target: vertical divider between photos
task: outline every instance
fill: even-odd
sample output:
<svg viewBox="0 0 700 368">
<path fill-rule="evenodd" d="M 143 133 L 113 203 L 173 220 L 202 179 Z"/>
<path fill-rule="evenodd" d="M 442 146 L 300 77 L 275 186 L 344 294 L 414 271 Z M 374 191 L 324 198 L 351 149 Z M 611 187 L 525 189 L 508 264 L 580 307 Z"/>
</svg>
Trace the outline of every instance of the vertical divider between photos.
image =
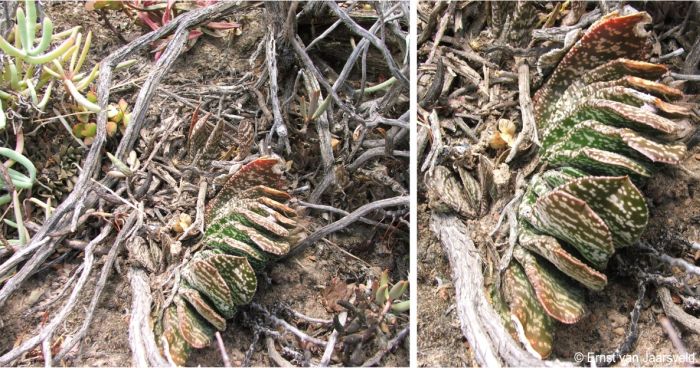
<svg viewBox="0 0 700 368">
<path fill-rule="evenodd" d="M 417 1 L 408 0 L 410 8 L 409 41 L 410 83 L 410 117 L 409 121 L 410 125 L 410 156 L 409 160 L 410 176 L 410 182 L 409 186 L 410 200 L 410 270 L 409 281 L 411 286 L 410 291 L 410 299 L 412 302 L 410 316 L 410 364 L 412 368 L 417 366 L 417 342 L 418 334 L 417 325 L 418 317 L 417 250 L 418 233 L 417 220 L 417 186 L 418 180 L 417 125 L 417 43 Z"/>
</svg>

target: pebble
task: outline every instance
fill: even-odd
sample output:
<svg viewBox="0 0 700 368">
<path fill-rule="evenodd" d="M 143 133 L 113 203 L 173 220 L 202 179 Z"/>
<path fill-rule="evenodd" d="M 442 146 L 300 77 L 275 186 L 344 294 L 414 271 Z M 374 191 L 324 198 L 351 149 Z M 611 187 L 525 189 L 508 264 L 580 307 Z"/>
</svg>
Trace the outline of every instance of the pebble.
<svg viewBox="0 0 700 368">
<path fill-rule="evenodd" d="M 608 319 L 613 327 L 623 327 L 627 325 L 628 321 L 629 320 L 627 316 L 622 314 L 615 310 L 608 312 Z"/>
<path fill-rule="evenodd" d="M 625 329 L 622 327 L 618 327 L 614 329 L 613 328 L 613 333 L 619 336 L 623 336 L 625 333 Z"/>
</svg>

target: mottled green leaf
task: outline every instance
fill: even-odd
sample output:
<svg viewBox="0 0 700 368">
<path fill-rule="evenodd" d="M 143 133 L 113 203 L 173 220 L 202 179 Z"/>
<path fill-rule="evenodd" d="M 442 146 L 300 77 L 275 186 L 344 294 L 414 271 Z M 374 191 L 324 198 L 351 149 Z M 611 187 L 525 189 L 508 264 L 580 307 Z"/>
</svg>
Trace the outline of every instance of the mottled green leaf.
<svg viewBox="0 0 700 368">
<path fill-rule="evenodd" d="M 243 208 L 237 212 L 242 215 L 249 221 L 259 230 L 265 231 L 273 234 L 280 237 L 285 237 L 289 236 L 289 231 L 272 220 L 247 209 Z"/>
<path fill-rule="evenodd" d="M 244 305 L 250 303 L 257 289 L 257 279 L 254 271 L 245 257 L 241 257 L 221 254 L 213 256 L 207 259 L 210 264 L 215 267 L 219 274 L 225 281 L 231 291 L 233 300 L 236 305 Z"/>
<path fill-rule="evenodd" d="M 493 306 L 501 321 L 504 326 L 513 339 L 517 341 L 519 340 L 518 331 L 517 331 L 514 323 L 511 318 L 510 311 L 509 307 L 504 299 L 500 289 L 498 288 L 496 284 L 493 284 L 488 287 L 488 292 L 487 297 L 489 302 Z"/>
<path fill-rule="evenodd" d="M 655 96 L 668 100 L 676 100 L 681 99 L 683 95 L 682 91 L 676 88 L 665 85 L 661 83 L 632 76 L 626 76 L 614 81 L 609 82 L 608 85 L 624 86 L 636 89 Z"/>
<path fill-rule="evenodd" d="M 515 262 L 511 262 L 509 266 L 503 274 L 503 286 L 504 296 L 510 308 L 510 317 L 514 324 L 521 342 L 523 343 L 529 352 L 542 359 L 547 358 L 551 353 L 553 344 L 554 324 L 553 320 L 547 315 L 538 301 L 534 292 L 525 274 L 520 265 Z"/>
<path fill-rule="evenodd" d="M 243 191 L 239 193 L 239 197 L 242 198 L 252 199 L 262 197 L 271 198 L 269 199 L 287 200 L 291 198 L 291 196 L 287 192 L 277 189 L 274 187 L 263 184 L 264 185 L 258 185 L 248 188 Z"/>
<path fill-rule="evenodd" d="M 636 178 L 651 177 L 651 172 L 649 167 L 645 164 L 620 154 L 589 147 L 571 150 L 559 149 L 560 145 L 556 145 L 547 155 L 547 161 L 554 165 L 561 166 L 571 166 L 594 174 L 611 175 L 630 175 Z M 562 141 L 561 145 L 565 144 Z"/>
<path fill-rule="evenodd" d="M 213 248 L 223 251 L 224 253 L 243 257 L 246 257 L 255 270 L 262 270 L 271 259 L 263 252 L 255 246 L 238 240 L 232 237 L 217 235 L 208 235 L 204 240 L 207 246 Z"/>
<path fill-rule="evenodd" d="M 170 355 L 174 363 L 179 366 L 184 366 L 188 358 L 192 348 L 182 336 L 179 331 L 177 311 L 175 306 L 167 307 L 164 312 L 162 321 L 163 327 L 163 332 L 162 336 L 166 339 Z"/>
<path fill-rule="evenodd" d="M 290 247 L 289 243 L 284 240 L 276 240 L 264 235 L 252 227 L 247 226 L 240 223 L 232 223 L 233 227 L 238 231 L 244 234 L 256 245 L 265 252 L 280 256 L 289 252 Z"/>
<path fill-rule="evenodd" d="M 608 86 L 614 82 L 601 82 L 587 86 L 584 90 L 590 99 L 600 99 L 620 102 L 634 107 L 643 108 L 652 112 L 661 112 L 665 117 L 676 118 L 689 118 L 692 114 L 690 108 L 683 106 L 667 102 L 660 98 L 651 94 L 642 92 L 625 86 Z"/>
<path fill-rule="evenodd" d="M 198 291 L 185 286 L 181 285 L 178 291 L 179 295 L 183 297 L 196 311 L 200 315 L 219 331 L 224 331 L 226 328 L 226 320 L 221 316 L 206 302 Z"/>
<path fill-rule="evenodd" d="M 661 94 L 663 98 L 659 98 L 653 91 L 658 89 L 651 89 L 652 85 L 646 87 L 652 91 L 647 91 L 643 88 L 639 91 L 633 88 L 628 85 L 627 79 L 612 80 L 614 81 L 597 82 L 583 87 L 581 83 L 574 83 L 557 103 L 557 109 L 550 120 L 554 122 L 561 121 L 566 117 L 571 115 L 578 109 L 580 109 L 584 102 L 590 100 L 603 100 L 614 101 L 651 111 L 653 113 L 660 112 L 665 116 L 671 118 L 687 118 L 692 116 L 691 110 L 687 106 L 683 106 L 671 103 L 665 101 L 665 95 Z M 578 113 L 582 116 L 586 115 L 582 112 Z M 647 85 L 652 82 L 646 81 Z"/>
<path fill-rule="evenodd" d="M 236 206 L 236 198 L 240 198 L 241 193 L 252 188 L 257 188 L 260 186 L 265 186 L 273 188 L 280 188 L 281 172 L 279 166 L 283 164 L 280 159 L 272 157 L 261 157 L 245 165 L 234 174 L 229 179 L 218 194 L 207 204 L 205 222 L 209 222 L 221 212 L 229 213 L 228 207 L 232 206 Z"/>
<path fill-rule="evenodd" d="M 273 199 L 266 197 L 258 197 L 257 199 L 260 204 L 265 206 L 270 209 L 274 210 L 275 212 L 283 214 L 289 217 L 296 217 L 297 215 L 296 211 L 292 208 L 288 206 Z M 265 207 L 260 207 L 263 208 Z"/>
<path fill-rule="evenodd" d="M 567 276 L 555 269 L 547 262 L 540 259 L 535 255 L 517 245 L 514 249 L 513 255 L 518 261 L 526 274 L 529 281 L 534 290 L 538 300 L 547 314 L 551 317 L 563 323 L 570 324 L 576 323 L 582 318 L 585 313 L 584 299 L 583 294 L 579 288 L 570 281 Z"/>
<path fill-rule="evenodd" d="M 182 299 L 176 297 L 174 302 L 177 308 L 178 324 L 181 336 L 194 348 L 203 348 L 209 345 L 215 331 L 213 327 L 205 320 L 189 305 Z"/>
<path fill-rule="evenodd" d="M 244 243 L 252 245 L 267 253 L 278 256 L 286 254 L 290 250 L 290 245 L 285 237 L 278 237 L 271 234 L 267 235 L 255 228 L 253 223 L 240 213 L 233 213 L 226 216 L 221 216 L 217 218 L 215 223 L 211 225 L 207 228 L 207 236 L 216 236 L 217 238 L 228 237 Z M 283 230 L 289 235 L 288 229 Z"/>
<path fill-rule="evenodd" d="M 584 201 L 605 223 L 610 230 L 615 245 L 619 247 L 630 245 L 639 239 L 648 222 L 648 211 L 644 197 L 628 177 L 587 177 L 576 179 L 556 189 L 570 194 Z"/>
<path fill-rule="evenodd" d="M 541 141 L 540 159 L 550 165 L 561 168 L 534 175 L 520 203 L 518 244 L 512 253 L 525 270 L 510 265 L 504 277 L 504 295 L 510 304 L 514 322 L 527 348 L 538 356 L 547 355 L 551 349 L 551 335 L 544 334 L 541 328 L 529 333 L 527 322 L 537 314 L 536 305 L 554 318 L 566 323 L 574 323 L 584 315 L 583 297 L 570 282 L 577 282 L 592 290 L 602 290 L 607 282 L 606 276 L 597 270 L 604 269 L 615 248 L 632 244 L 639 239 L 648 222 L 648 210 L 643 196 L 630 179 L 640 182 L 655 170 L 655 164 L 678 164 L 686 157 L 687 147 L 679 142 L 695 132 L 693 121 L 698 117 L 688 105 L 669 101 L 682 99 L 681 90 L 656 82 L 669 70 L 666 66 L 638 60 L 646 58 L 651 48 L 650 34 L 643 27 L 652 21 L 648 13 L 640 12 L 622 16 L 614 12 L 598 20 L 568 52 L 533 99 L 538 130 Z M 538 350 L 535 343 L 544 343 Z"/>
<path fill-rule="evenodd" d="M 525 248 L 538 254 L 546 259 L 550 262 L 562 272 L 591 290 L 600 291 L 607 285 L 607 277 L 602 273 L 594 269 L 565 250 L 557 240 L 552 236 L 536 234 L 530 226 L 526 224 L 521 224 L 519 232 L 519 244 Z"/>
<path fill-rule="evenodd" d="M 644 59 L 648 53 L 651 45 L 647 33 L 642 26 L 651 22 L 651 18 L 646 12 L 639 12 L 625 16 L 619 16 L 616 11 L 605 16 L 591 26 L 581 39 L 569 50 L 545 84 L 535 95 L 533 99 L 536 118 L 539 128 L 547 124 L 549 117 L 555 109 L 555 104 L 564 93 L 569 84 L 595 68 L 611 60 L 620 58 L 637 59 Z"/>
<path fill-rule="evenodd" d="M 202 348 L 210 344 L 215 330 L 223 331 L 226 327 L 226 319 L 234 317 L 238 306 L 250 303 L 254 296 L 257 288 L 256 270 L 261 270 L 270 262 L 289 251 L 290 245 L 300 241 L 305 234 L 298 223 L 296 211 L 282 202 L 291 199 L 289 194 L 280 189 L 282 160 L 270 157 L 262 157 L 244 166 L 229 179 L 218 194 L 208 203 L 205 216 L 206 230 L 202 240 L 204 248 L 197 251 L 181 270 L 182 280 L 175 299 L 175 305 L 167 309 L 161 321 L 164 326 L 163 334 L 173 347 L 173 357 L 178 365 L 184 365 L 191 348 Z"/>
<path fill-rule="evenodd" d="M 687 120 L 680 120 L 674 121 L 656 114 L 648 109 L 628 105 L 620 102 L 601 99 L 585 99 L 577 102 L 571 114 L 568 114 L 566 118 L 551 123 L 544 132 L 542 144 L 545 149 L 561 141 L 571 127 L 580 121 L 589 120 L 594 120 L 614 126 L 632 129 L 638 132 L 651 135 L 658 139 L 669 140 L 677 140 L 685 137 L 692 132 L 692 125 Z"/>
<path fill-rule="evenodd" d="M 533 215 L 530 222 L 537 230 L 566 241 L 576 248 L 582 256 L 592 263 L 595 268 L 605 269 L 608 260 L 614 252 L 612 241 L 612 236 L 607 226 L 599 216 L 582 200 L 570 194 L 560 190 L 555 190 L 539 198 L 533 207 Z"/>
<path fill-rule="evenodd" d="M 471 206 L 477 201 L 469 199 L 467 192 L 455 177 L 451 170 L 443 166 L 437 166 L 433 172 L 426 177 L 425 182 L 428 187 L 429 205 L 433 210 L 444 212 L 455 212 L 467 218 L 472 218 L 476 216 L 478 209 Z"/>
<path fill-rule="evenodd" d="M 271 214 L 279 224 L 283 226 L 288 229 L 294 228 L 298 228 L 298 224 L 296 220 L 287 217 L 283 214 L 272 210 Z M 261 205 L 262 208 L 264 208 L 264 205 Z"/>
<path fill-rule="evenodd" d="M 597 149 L 643 158 L 655 163 L 677 164 L 685 157 L 687 150 L 684 144 L 659 143 L 642 136 L 631 129 L 623 128 L 615 128 L 593 120 L 587 120 L 574 125 L 562 140 L 552 151 L 566 150 L 571 151 L 587 147 L 593 147 Z"/>
<path fill-rule="evenodd" d="M 633 76 L 650 80 L 655 80 L 659 78 L 669 70 L 665 65 L 651 63 L 623 58 L 618 58 L 599 66 L 582 76 L 583 81 L 588 84 L 600 81 L 607 81 L 617 79 L 626 76 Z"/>
<path fill-rule="evenodd" d="M 236 306 L 233 301 L 232 293 L 226 282 L 215 267 L 206 260 L 193 260 L 184 267 L 182 271 L 182 277 L 196 290 L 209 299 L 224 318 L 228 319 L 234 317 L 236 310 Z"/>
</svg>

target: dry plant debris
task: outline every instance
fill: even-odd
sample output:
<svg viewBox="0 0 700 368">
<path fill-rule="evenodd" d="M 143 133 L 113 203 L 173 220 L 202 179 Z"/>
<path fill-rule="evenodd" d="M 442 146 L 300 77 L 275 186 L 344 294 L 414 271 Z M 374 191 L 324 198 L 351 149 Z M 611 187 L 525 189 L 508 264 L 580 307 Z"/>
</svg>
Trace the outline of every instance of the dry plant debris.
<svg viewBox="0 0 700 368">
<path fill-rule="evenodd" d="M 160 13 L 158 28 L 143 34 L 118 12 L 99 12 L 105 26 L 95 30 L 92 45 L 105 45 L 93 94 L 85 99 L 95 106 L 96 116 L 74 130 L 26 119 L 22 123 L 35 142 L 46 142 L 50 131 L 57 145 L 68 145 L 56 162 L 48 160 L 37 167 L 36 177 L 56 181 L 48 167 L 63 167 L 56 174 L 69 181 L 41 216 L 27 215 L 26 244 L 0 252 L 0 308 L 11 310 L 0 322 L 8 332 L 0 349 L 0 365 L 43 364 L 91 364 L 106 358 L 113 365 L 167 365 L 169 361 L 191 364 L 277 365 L 408 364 L 408 315 L 402 295 L 407 286 L 408 258 L 408 49 L 408 2 L 356 3 L 253 3 L 219 2 L 192 9 L 181 8 L 182 2 L 165 2 L 172 14 Z M 262 189 L 262 204 L 273 212 L 260 213 L 230 189 L 245 171 L 274 156 L 283 167 L 285 188 Z M 225 298 L 216 303 L 201 297 L 211 290 L 198 270 L 206 268 L 226 280 L 231 275 L 220 261 L 235 266 L 258 285 L 227 283 L 228 290 L 237 289 L 237 316 L 230 320 L 233 310 Z M 330 314 L 314 307 L 322 288 L 329 286 L 334 275 L 347 284 L 367 285 L 342 303 L 348 307 Z M 219 38 L 204 36 L 192 47 L 192 29 L 220 22 L 240 25 L 240 32 Z M 305 221 L 298 223 L 307 237 L 288 241 L 289 254 L 278 237 L 292 225 L 291 208 Z M 127 351 L 97 358 L 106 343 L 95 337 L 107 328 Z M 21 295 L 46 283 L 60 269 L 56 287 L 26 301 Z M 101 314 L 110 306 L 129 311 L 127 331 L 121 316 Z M 139 60 L 133 71 L 117 75 L 116 68 L 130 57 Z M 369 297 L 383 269 L 390 269 L 385 287 Z M 52 157 L 55 145 L 43 144 L 30 157 Z M 231 244 L 235 238 L 240 252 L 227 248 L 226 254 L 213 254 L 215 244 Z M 187 346 L 202 347 L 217 339 L 218 344 L 186 357 Z M 149 53 L 150 45 L 162 45 L 155 63 Z M 371 300 L 388 293 L 381 307 Z M 233 203 L 220 217 L 210 214 Z M 57 7 L 65 10 L 62 4 L 50 4 L 47 14 Z M 118 36 L 129 42 L 119 48 Z"/>
<path fill-rule="evenodd" d="M 687 274 L 679 279 L 678 297 L 696 299 L 698 286 L 694 268 L 686 260 L 663 254 L 662 245 L 650 246 L 646 223 L 655 221 L 643 186 L 662 164 L 683 165 L 693 158 L 686 151 L 695 149 L 699 106 L 691 85 L 665 65 L 647 62 L 652 49 L 659 56 L 659 46 L 652 37 L 652 15 L 616 3 L 614 10 L 593 4 L 543 3 L 450 2 L 422 13 L 419 77 L 423 125 L 418 130 L 425 196 L 431 210 L 431 229 L 441 242 L 450 260 L 459 320 L 478 364 L 543 365 L 567 363 L 541 361 L 563 344 L 576 346 L 553 336 L 561 324 L 574 324 L 591 315 L 586 308 L 587 301 L 611 293 L 605 272 L 609 262 L 639 282 L 639 294 L 625 338 L 610 352 L 598 352 L 612 358 L 596 364 L 611 364 L 635 349 L 641 307 L 651 274 L 679 275 L 672 265 L 683 265 Z M 690 308 L 674 321 L 694 332 L 694 309 Z M 625 246 L 645 255 L 634 257 L 628 251 L 608 262 Z M 506 122 L 514 121 L 519 128 L 512 139 Z M 690 242 L 674 235 L 675 241 L 685 242 L 685 254 L 691 250 Z M 660 17 L 666 9 L 650 7 L 653 15 Z M 651 251 L 657 259 L 649 263 L 645 256 Z M 697 176 L 688 175 L 685 182 L 697 181 Z M 597 293 L 584 292 L 579 284 Z"/>
</svg>

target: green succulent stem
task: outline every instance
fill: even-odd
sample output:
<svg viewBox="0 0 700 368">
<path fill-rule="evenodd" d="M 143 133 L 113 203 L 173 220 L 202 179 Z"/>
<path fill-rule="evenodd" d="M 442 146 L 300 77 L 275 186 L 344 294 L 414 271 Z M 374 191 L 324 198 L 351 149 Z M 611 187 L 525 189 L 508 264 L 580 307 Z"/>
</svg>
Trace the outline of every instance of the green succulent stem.
<svg viewBox="0 0 700 368">
<path fill-rule="evenodd" d="M 49 197 L 48 202 L 43 202 L 40 200 L 36 198 L 32 197 L 33 198 L 29 198 L 29 201 L 42 208 L 45 212 L 45 218 L 47 219 L 52 215 L 54 210 L 55 210 L 50 204 L 50 199 Z"/>
<path fill-rule="evenodd" d="M 27 22 L 24 10 L 22 8 L 18 8 L 16 14 L 17 26 L 19 29 L 20 45 L 21 43 L 25 55 L 28 55 L 31 50 L 30 46 L 31 46 L 30 42 L 32 42 L 33 35 L 29 35 L 28 29 Z"/>
<path fill-rule="evenodd" d="M 0 131 L 4 130 L 6 127 L 6 117 L 2 103 L 1 99 L 0 102 Z"/>
<path fill-rule="evenodd" d="M 314 113 L 311 118 L 311 122 L 317 119 L 325 112 L 329 105 L 331 100 L 331 96 L 329 94 L 318 107 Z"/>
<path fill-rule="evenodd" d="M 17 241 L 17 245 L 22 246 L 26 245 L 29 238 L 29 235 L 23 221 L 23 216 L 21 210 L 21 206 L 19 198 L 19 194 L 15 191 L 12 196 L 13 204 L 14 216 L 15 214 L 16 227 L 19 235 L 19 239 Z"/>
<path fill-rule="evenodd" d="M 81 94 L 73 82 L 69 79 L 64 79 L 63 82 L 66 87 L 71 95 L 77 103 L 92 112 L 97 112 L 101 111 L 100 106 L 96 104 L 89 101 L 86 97 Z"/>
<path fill-rule="evenodd" d="M 29 93 L 32 103 L 36 106 L 38 106 L 39 102 L 37 95 L 36 90 L 31 79 L 27 79 L 26 81 L 27 85 L 27 89 Z"/>
<path fill-rule="evenodd" d="M 35 2 L 31 0 L 25 0 L 25 7 L 27 12 L 26 15 L 26 29 L 28 37 L 27 37 L 29 48 L 30 46 L 30 52 L 34 42 L 36 34 L 37 15 Z"/>
<path fill-rule="evenodd" d="M 16 65 L 15 64 L 12 60 L 8 60 L 8 68 L 10 83 L 11 88 L 16 91 L 18 91 L 21 89 L 19 81 L 19 77 Z"/>
<path fill-rule="evenodd" d="M 133 171 L 129 168 L 130 167 L 120 160 L 115 156 L 108 152 L 105 152 L 112 163 L 119 171 L 125 175 L 125 176 L 130 177 L 134 175 Z"/>
<path fill-rule="evenodd" d="M 405 300 L 407 301 L 402 301 L 397 303 L 393 303 L 391 306 L 391 310 L 396 313 L 402 313 L 406 312 L 410 310 L 411 303 L 410 300 Z"/>
<path fill-rule="evenodd" d="M 74 31 L 78 31 L 80 30 L 80 26 L 76 26 L 76 27 L 57 33 L 52 35 L 52 36 L 51 40 L 54 41 L 61 40 L 66 38 L 70 36 Z"/>
<path fill-rule="evenodd" d="M 399 299 L 405 292 L 408 288 L 409 282 L 404 280 L 405 281 L 400 281 L 398 282 L 390 289 L 389 294 L 389 299 L 393 301 Z"/>
<path fill-rule="evenodd" d="M 80 80 L 76 86 L 76 87 L 79 91 L 83 91 L 84 90 L 96 79 L 99 74 L 99 64 L 93 67 L 89 75 L 85 78 L 80 79 L 76 76 L 77 77 L 75 78 Z"/>
<path fill-rule="evenodd" d="M 5 147 L 0 147 L 0 155 L 4 156 L 22 165 L 28 172 L 29 176 L 23 174 L 10 168 L 7 169 L 13 185 L 18 188 L 25 189 L 30 189 L 36 181 L 36 168 L 30 160 L 23 155 L 16 151 Z M 4 183 L 4 179 L 0 178 L 0 183 Z"/>
<path fill-rule="evenodd" d="M 43 69 L 44 72 L 51 76 L 55 78 L 60 79 L 62 78 L 62 75 L 53 70 L 47 66 L 44 66 Z M 44 79 L 47 81 L 50 79 L 48 78 Z"/>
<path fill-rule="evenodd" d="M 49 100 L 51 95 L 54 82 L 54 80 L 50 81 L 42 99 L 37 105 L 38 108 L 43 111 L 48 103 Z"/>
<path fill-rule="evenodd" d="M 391 77 L 385 81 L 376 85 L 369 87 L 364 88 L 364 93 L 372 93 L 385 90 L 387 89 L 395 83 L 397 79 L 395 77 Z M 357 89 L 353 92 L 358 93 L 362 92 L 362 89 Z"/>
<path fill-rule="evenodd" d="M 42 27 L 42 36 L 38 45 L 29 52 L 30 55 L 35 56 L 47 50 L 50 45 L 52 39 L 53 25 L 52 21 L 48 18 L 45 18 Z"/>
<path fill-rule="evenodd" d="M 120 63 L 117 64 L 114 69 L 117 70 L 124 69 L 122 68 L 127 68 L 131 66 L 136 64 L 138 60 L 136 59 L 129 59 L 131 60 L 124 61 Z"/>
<path fill-rule="evenodd" d="M 89 31 L 86 37 L 80 56 L 75 64 L 71 63 L 70 70 L 75 73 L 80 71 L 87 57 L 91 44 L 92 37 L 92 33 L 93 32 Z M 97 66 L 94 67 L 97 68 Z"/>
<path fill-rule="evenodd" d="M 70 38 L 65 41 L 55 49 L 47 53 L 40 56 L 29 56 L 24 59 L 30 63 L 37 64 L 41 64 L 46 63 L 59 57 L 70 48 L 75 40 L 77 29 Z"/>
</svg>

